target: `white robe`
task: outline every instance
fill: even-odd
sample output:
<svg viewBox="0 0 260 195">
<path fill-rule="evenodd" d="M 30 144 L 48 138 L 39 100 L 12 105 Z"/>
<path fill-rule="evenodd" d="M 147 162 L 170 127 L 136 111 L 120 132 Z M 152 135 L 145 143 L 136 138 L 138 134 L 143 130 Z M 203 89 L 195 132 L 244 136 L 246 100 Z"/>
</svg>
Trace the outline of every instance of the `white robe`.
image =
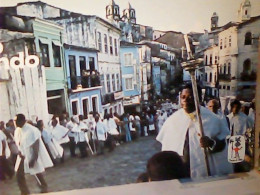
<svg viewBox="0 0 260 195">
<path fill-rule="evenodd" d="M 54 166 L 45 147 L 41 138 L 41 134 L 39 130 L 35 127 L 31 125 L 26 123 L 22 128 L 17 128 L 15 131 L 14 138 L 19 150 L 24 157 L 25 157 L 24 162 L 24 172 L 33 175 L 44 172 L 46 168 Z M 32 150 L 31 146 L 38 140 L 39 140 L 39 146 L 38 157 L 34 166 L 35 167 L 29 168 L 29 163 L 32 157 Z M 18 170 L 21 159 L 19 155 L 18 154 L 16 163 L 15 168 L 16 172 Z"/>
<path fill-rule="evenodd" d="M 103 122 L 99 121 L 96 123 L 96 125 L 97 137 L 99 141 L 105 141 L 106 139 L 106 134 L 107 130 Z"/>
<path fill-rule="evenodd" d="M 82 131 L 89 128 L 88 127 L 86 123 L 82 121 L 80 121 L 78 126 L 79 130 L 79 142 L 83 142 L 87 141 L 88 142 L 89 141 L 88 137 L 87 132 Z"/>
<path fill-rule="evenodd" d="M 204 177 L 207 176 L 205 160 L 204 159 L 204 149 L 200 147 L 200 134 L 198 120 L 193 121 L 185 112 L 182 108 L 170 116 L 163 126 L 156 139 L 162 143 L 162 151 L 173 151 L 177 152 L 181 156 L 183 156 L 184 145 L 186 137 L 187 131 L 189 128 L 189 137 L 190 159 L 190 169 L 191 177 L 194 178 Z M 224 140 L 229 133 L 227 126 L 223 126 L 218 117 L 213 113 L 207 109 L 201 106 L 201 113 L 202 121 L 204 129 L 204 134 L 210 138 L 216 138 L 220 140 Z M 232 164 L 228 163 L 227 157 L 227 145 L 224 150 L 220 152 L 216 153 L 209 153 L 209 163 L 212 176 L 213 175 L 223 175 L 231 173 L 233 172 Z"/>
<path fill-rule="evenodd" d="M 92 117 L 94 116 L 89 116 L 89 118 L 85 120 L 85 122 L 87 125 L 89 130 L 88 133 L 87 132 L 89 139 L 91 136 L 91 132 L 92 134 L 92 138 L 93 140 L 97 140 L 95 130 L 94 132 L 96 125 L 96 123 L 94 118 Z"/>
<path fill-rule="evenodd" d="M 248 127 L 248 116 L 241 112 L 240 112 L 236 115 L 235 115 L 232 113 L 230 113 L 227 117 L 229 118 L 230 126 L 230 130 L 232 133 L 232 127 L 234 132 L 233 136 L 234 135 L 243 135 L 245 134 Z"/>
<path fill-rule="evenodd" d="M 2 153 L 3 148 L 2 143 L 3 142 L 5 142 L 5 155 L 6 159 L 9 158 L 11 153 L 7 142 L 7 138 L 3 131 L 1 129 L 0 131 L 0 156 L 4 155 Z"/>
<path fill-rule="evenodd" d="M 110 133 L 112 135 L 119 135 L 119 132 L 118 132 L 116 123 L 114 119 L 113 118 L 109 118 L 108 122 L 107 120 L 108 129 L 108 133 Z"/>
<path fill-rule="evenodd" d="M 69 130 L 66 128 L 58 124 L 54 127 L 52 127 L 51 132 L 51 133 L 56 141 L 60 144 L 66 143 L 69 142 L 69 138 L 68 135 L 65 134 L 67 134 Z"/>
<path fill-rule="evenodd" d="M 42 134 L 43 139 L 46 144 L 48 147 L 51 153 L 51 154 L 54 159 L 59 158 L 61 158 L 63 155 L 64 150 L 63 149 L 58 142 L 54 139 L 53 138 L 53 137 L 49 130 L 45 129 L 43 129 Z"/>
</svg>

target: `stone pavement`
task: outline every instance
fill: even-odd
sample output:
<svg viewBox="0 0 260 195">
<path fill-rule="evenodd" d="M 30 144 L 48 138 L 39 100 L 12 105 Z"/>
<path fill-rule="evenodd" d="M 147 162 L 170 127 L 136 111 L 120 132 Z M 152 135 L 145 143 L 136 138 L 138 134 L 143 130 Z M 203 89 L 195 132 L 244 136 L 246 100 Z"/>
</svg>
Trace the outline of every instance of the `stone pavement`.
<svg viewBox="0 0 260 195">
<path fill-rule="evenodd" d="M 114 152 L 107 152 L 103 155 L 99 156 L 90 156 L 84 159 L 76 158 L 70 158 L 68 149 L 66 150 L 65 163 L 63 164 L 58 163 L 56 167 L 47 169 L 45 176 L 47 182 L 49 186 L 49 192 L 68 190 L 76 189 L 89 188 L 109 186 L 133 183 L 135 182 L 139 174 L 145 171 L 147 161 L 152 155 L 160 150 L 160 145 L 155 141 L 155 137 L 142 137 L 130 143 L 125 143 L 115 148 Z M 20 194 L 15 178 L 0 183 L 0 195 L 13 195 Z M 38 193 L 39 189 L 36 184 L 34 176 L 26 175 L 27 183 L 32 194 L 33 193 Z"/>
</svg>

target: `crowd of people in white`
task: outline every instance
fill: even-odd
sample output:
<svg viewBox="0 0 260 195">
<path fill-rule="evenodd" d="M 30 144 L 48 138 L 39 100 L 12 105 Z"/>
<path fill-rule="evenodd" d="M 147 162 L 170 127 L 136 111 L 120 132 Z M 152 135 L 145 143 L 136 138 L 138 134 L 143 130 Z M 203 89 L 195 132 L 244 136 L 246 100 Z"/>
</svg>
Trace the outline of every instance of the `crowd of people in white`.
<svg viewBox="0 0 260 195">
<path fill-rule="evenodd" d="M 65 146 L 69 147 L 71 157 L 77 157 L 84 158 L 90 155 L 103 155 L 107 147 L 109 151 L 113 151 L 115 147 L 125 142 L 130 142 L 141 136 L 155 135 L 159 134 L 156 139 L 162 143 L 162 151 L 169 136 L 165 136 L 170 129 L 168 124 L 173 125 L 177 128 L 177 120 L 173 123 L 165 122 L 174 113 L 177 109 L 175 107 L 167 110 L 160 106 L 160 108 L 152 109 L 148 108 L 145 113 L 143 111 L 140 115 L 124 113 L 121 117 L 116 113 L 106 113 L 103 117 L 98 113 L 90 112 L 88 116 L 79 115 L 70 117 L 65 112 L 59 116 L 52 116 L 51 120 L 46 123 L 44 121 L 36 119 L 35 121 L 26 120 L 24 114 L 18 114 L 15 119 L 9 120 L 6 124 L 1 120 L 0 127 L 0 180 L 5 180 L 7 176 L 12 177 L 15 171 L 17 172 L 17 180 L 22 194 L 30 194 L 25 181 L 24 173 L 28 173 L 35 176 L 43 192 L 47 192 L 47 185 L 41 173 L 48 167 L 58 164 L 57 158 L 62 163 L 64 162 Z M 248 132 L 249 129 L 253 130 L 255 119 L 254 101 L 251 105 L 241 105 L 240 101 L 236 100 L 231 103 L 231 112 L 227 115 L 222 114 L 217 100 L 212 100 L 208 102 L 207 108 L 215 114 L 229 130 L 229 135 L 246 135 L 247 139 L 247 145 L 250 145 L 252 135 L 252 131 Z M 192 114 L 184 115 L 183 119 L 187 116 L 193 121 Z M 252 155 L 249 148 L 247 155 L 249 159 Z M 76 148 L 79 149 L 80 154 L 76 155 Z M 237 166 L 237 172 L 242 166 Z M 164 132 L 160 132 L 161 128 Z M 173 148 L 169 150 L 175 151 Z M 243 164 L 242 169 L 245 168 Z"/>
</svg>

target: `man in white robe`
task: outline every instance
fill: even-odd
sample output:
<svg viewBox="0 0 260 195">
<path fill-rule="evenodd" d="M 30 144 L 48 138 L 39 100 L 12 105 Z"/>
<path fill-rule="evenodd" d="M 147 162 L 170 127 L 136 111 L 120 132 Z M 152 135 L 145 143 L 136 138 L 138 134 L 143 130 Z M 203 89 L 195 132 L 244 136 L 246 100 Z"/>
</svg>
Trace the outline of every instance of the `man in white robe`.
<svg viewBox="0 0 260 195">
<path fill-rule="evenodd" d="M 68 135 L 69 131 L 70 133 L 69 129 L 68 129 L 63 126 L 59 124 L 58 123 L 57 119 L 52 119 L 51 126 L 52 124 L 50 131 L 53 137 L 57 143 L 61 145 L 61 148 L 62 146 L 64 150 L 64 144 L 68 143 L 70 141 Z M 61 159 L 61 163 L 65 162 L 64 161 L 64 152 L 63 155 Z"/>
<path fill-rule="evenodd" d="M 225 127 L 226 125 L 229 129 L 229 119 L 218 109 L 220 109 L 219 102 L 215 99 L 213 99 L 209 101 L 207 105 L 208 109 L 218 116 L 218 117 L 219 118 Z"/>
<path fill-rule="evenodd" d="M 86 149 L 88 140 L 88 134 L 87 136 L 88 127 L 87 125 L 84 121 L 84 119 L 83 115 L 79 115 L 79 119 L 78 130 L 79 130 L 78 137 L 79 138 L 78 143 L 79 148 L 81 156 L 81 158 L 83 158 L 87 157 L 87 153 Z"/>
<path fill-rule="evenodd" d="M 106 139 L 107 128 L 106 128 L 104 124 L 99 117 L 100 116 L 96 116 L 95 118 L 96 124 L 96 133 L 98 141 L 98 154 L 104 154 L 104 146 Z"/>
<path fill-rule="evenodd" d="M 248 124 L 248 119 L 247 115 L 243 113 L 240 111 L 241 107 L 241 104 L 239 100 L 233 100 L 235 101 L 231 102 L 231 112 L 227 117 L 229 118 L 230 126 L 231 136 L 236 135 L 245 135 L 247 129 L 249 125 Z"/>
<path fill-rule="evenodd" d="M 61 158 L 63 155 L 64 150 L 63 149 L 57 142 L 53 137 L 53 136 L 50 131 L 50 130 L 44 127 L 44 124 L 42 120 L 38 120 L 37 122 L 37 126 L 38 128 L 41 132 L 42 137 L 44 144 L 45 142 L 46 149 L 47 149 L 49 153 L 51 158 L 52 158 L 53 163 L 55 163 L 54 159 Z"/>
<path fill-rule="evenodd" d="M 201 117 L 205 136 L 202 138 L 199 128 L 198 119 L 195 113 L 195 106 L 192 89 L 191 85 L 186 85 L 183 89 L 180 96 L 182 108 L 170 116 L 164 124 L 156 139 L 162 144 L 162 151 L 173 151 L 178 153 L 182 157 L 185 164 L 185 171 L 188 177 L 195 178 L 199 178 L 208 176 L 206 166 L 204 152 L 205 147 L 209 149 L 208 155 L 210 171 L 211 175 L 223 175 L 232 173 L 232 165 L 228 163 L 227 156 L 227 147 L 225 143 L 225 138 L 229 133 L 227 127 L 222 125 L 218 117 L 207 109 L 201 106 Z"/>
<path fill-rule="evenodd" d="M 17 179 L 18 184 L 22 194 L 28 194 L 30 193 L 26 183 L 25 176 L 25 172 L 35 176 L 40 187 L 42 192 L 47 192 L 47 184 L 42 174 L 46 168 L 54 166 L 45 147 L 41 138 L 41 134 L 39 130 L 35 127 L 27 123 L 24 115 L 19 113 L 16 117 L 16 123 L 17 129 L 15 130 L 15 134 L 14 138 L 19 150 L 19 154 L 17 157 L 15 168 Z"/>
</svg>

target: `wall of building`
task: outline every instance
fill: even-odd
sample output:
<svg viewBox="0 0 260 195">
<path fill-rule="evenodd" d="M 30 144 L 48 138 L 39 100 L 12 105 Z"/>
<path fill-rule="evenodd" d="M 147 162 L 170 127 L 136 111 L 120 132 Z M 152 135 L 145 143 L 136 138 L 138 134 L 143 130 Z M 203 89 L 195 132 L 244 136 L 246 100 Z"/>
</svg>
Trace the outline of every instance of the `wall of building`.
<svg viewBox="0 0 260 195">
<path fill-rule="evenodd" d="M 43 119 L 46 123 L 48 119 L 48 109 L 47 104 L 46 89 L 45 70 L 43 66 L 39 65 L 35 67 L 24 66 L 23 68 L 14 68 L 9 65 L 9 69 L 1 68 L 1 73 L 5 72 L 4 76 L 5 75 L 9 76 L 4 78 L 0 78 L 0 92 L 1 96 L 0 107 L 0 117 L 2 121 L 6 122 L 10 119 L 14 118 L 16 114 L 21 113 L 25 115 L 27 119 L 33 120 L 37 115 L 39 119 Z M 18 52 L 24 52 L 25 60 L 28 55 L 28 49 L 26 43 L 23 39 L 13 41 L 5 42 L 4 45 L 5 50 L 3 55 L 10 59 L 15 56 L 17 56 Z"/>
<path fill-rule="evenodd" d="M 136 48 L 135 46 L 132 47 L 121 47 L 120 50 L 121 65 L 122 75 L 122 87 L 124 95 L 125 96 L 133 96 L 140 95 L 139 89 L 140 90 L 139 82 L 137 81 L 137 77 L 141 76 L 140 75 L 139 55 L 137 46 Z M 133 85 L 131 90 L 126 89 L 126 79 L 129 79 L 127 78 L 132 78 Z M 126 64 L 126 56 L 128 56 L 131 55 L 131 66 L 130 64 Z"/>
</svg>

